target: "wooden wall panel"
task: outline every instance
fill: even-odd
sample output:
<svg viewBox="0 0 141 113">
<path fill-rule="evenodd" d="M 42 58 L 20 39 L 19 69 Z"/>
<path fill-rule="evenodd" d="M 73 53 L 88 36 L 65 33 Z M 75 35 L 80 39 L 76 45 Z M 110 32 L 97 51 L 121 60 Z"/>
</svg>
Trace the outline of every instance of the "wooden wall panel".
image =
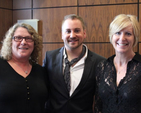
<svg viewBox="0 0 141 113">
<path fill-rule="evenodd" d="M 100 43 L 98 44 L 86 44 L 89 49 L 94 52 L 100 55 L 105 57 L 106 58 L 107 58 L 112 55 L 115 54 L 114 48 L 113 47 L 111 43 Z"/>
<path fill-rule="evenodd" d="M 139 41 L 141 42 L 141 15 L 140 16 L 139 14 L 139 18 L 140 28 L 140 37 Z M 141 13 L 141 4 L 139 5 L 139 9 L 140 15 Z M 139 1 L 141 2 L 141 0 Z"/>
<path fill-rule="evenodd" d="M 59 8 L 43 9 L 37 9 L 33 10 L 33 18 L 35 19 L 39 19 L 42 23 L 42 30 L 43 42 L 62 42 L 61 35 L 61 24 L 63 19 L 65 15 L 73 13 L 77 14 L 77 8 L 73 7 L 69 7 L 71 8 Z"/>
<path fill-rule="evenodd" d="M 12 5 L 13 1 L 12 3 L 12 0 L 0 0 L 0 7 L 5 8 L 12 9 L 13 6 Z"/>
<path fill-rule="evenodd" d="M 17 20 L 24 19 L 31 19 L 31 10 L 17 10 L 13 11 L 13 24 L 17 22 Z"/>
<path fill-rule="evenodd" d="M 77 0 L 79 1 L 79 5 L 91 5 L 104 4 L 111 4 L 124 3 L 136 3 L 139 1 L 137 0 Z"/>
<path fill-rule="evenodd" d="M 61 43 L 57 44 L 43 44 L 42 58 L 42 62 L 45 56 L 46 51 L 54 50 L 58 48 L 60 48 L 64 46 L 64 43 Z"/>
<path fill-rule="evenodd" d="M 33 6 L 34 8 L 43 7 L 52 7 L 65 6 L 74 6 L 75 5 L 76 7 L 77 3 L 77 0 L 33 0 Z"/>
<path fill-rule="evenodd" d="M 4 36 L 7 31 L 12 25 L 12 10 L 0 9 L 0 22 L 1 20 L 0 25 L 0 42 L 2 40 Z"/>
<path fill-rule="evenodd" d="M 108 38 L 109 32 L 108 34 L 109 30 L 109 26 L 110 22 L 114 19 L 115 16 L 121 13 L 130 14 L 138 15 L 137 14 L 137 5 L 135 4 L 131 5 L 115 5 L 103 6 L 87 7 L 80 7 L 79 10 L 79 14 L 84 20 L 86 25 L 87 31 L 87 37 L 85 41 L 88 42 L 109 42 L 109 36 Z"/>
<path fill-rule="evenodd" d="M 139 54 L 141 54 L 141 43 L 139 43 Z"/>
<path fill-rule="evenodd" d="M 20 9 L 27 8 L 31 8 L 31 0 L 13 0 L 13 9 Z"/>
<path fill-rule="evenodd" d="M 12 2 L 13 4 L 12 0 L 0 0 L 0 49 L 2 45 L 1 42 L 3 39 L 5 35 L 5 34 L 7 31 L 12 25 Z"/>
</svg>

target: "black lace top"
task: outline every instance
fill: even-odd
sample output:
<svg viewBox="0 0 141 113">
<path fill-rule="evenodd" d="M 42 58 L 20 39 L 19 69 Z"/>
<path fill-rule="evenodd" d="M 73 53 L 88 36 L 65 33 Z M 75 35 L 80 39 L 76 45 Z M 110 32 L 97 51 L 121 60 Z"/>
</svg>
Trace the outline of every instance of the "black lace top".
<svg viewBox="0 0 141 113">
<path fill-rule="evenodd" d="M 116 84 L 116 71 L 115 67 L 113 63 L 113 59 L 115 56 L 115 55 L 100 63 L 97 68 L 96 81 L 96 90 L 94 111 L 96 111 L 93 113 L 141 113 L 141 57 L 137 52 L 133 59 L 129 62 L 128 63 L 127 68 L 126 75 L 120 82 L 118 86 Z"/>
</svg>

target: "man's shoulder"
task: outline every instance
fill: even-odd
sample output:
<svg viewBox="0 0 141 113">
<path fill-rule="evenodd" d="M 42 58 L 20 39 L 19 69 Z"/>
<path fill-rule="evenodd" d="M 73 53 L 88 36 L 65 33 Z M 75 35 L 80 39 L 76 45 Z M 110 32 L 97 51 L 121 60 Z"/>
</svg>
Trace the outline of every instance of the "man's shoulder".
<svg viewBox="0 0 141 113">
<path fill-rule="evenodd" d="M 96 53 L 89 50 L 88 51 L 89 57 L 90 55 L 92 59 L 97 60 L 97 59 L 101 60 L 105 60 L 106 58 Z"/>
<path fill-rule="evenodd" d="M 63 47 L 59 48 L 54 50 L 48 51 L 45 53 L 48 54 L 52 55 L 57 54 L 62 51 L 63 51 Z"/>
</svg>

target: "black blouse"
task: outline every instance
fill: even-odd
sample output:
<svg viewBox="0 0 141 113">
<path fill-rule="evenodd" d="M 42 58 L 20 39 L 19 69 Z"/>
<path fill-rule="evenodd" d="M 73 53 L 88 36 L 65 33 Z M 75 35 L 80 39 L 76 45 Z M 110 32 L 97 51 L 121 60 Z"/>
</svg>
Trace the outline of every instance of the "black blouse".
<svg viewBox="0 0 141 113">
<path fill-rule="evenodd" d="M 140 55 L 136 53 L 136 54 L 132 60 L 128 62 L 127 68 L 126 75 L 120 82 L 118 86 L 116 84 L 116 77 L 117 79 L 116 71 L 115 67 L 113 63 L 113 58 L 114 60 L 115 55 L 100 63 L 97 68 L 96 77 L 96 90 L 94 111 L 96 111 L 93 113 L 141 113 L 141 57 Z"/>
<path fill-rule="evenodd" d="M 44 113 L 45 111 L 45 104 L 47 97 L 47 89 L 45 81 L 45 74 L 43 68 L 39 65 L 37 64 L 32 66 L 32 69 L 29 75 L 25 78 L 20 75 L 9 65 L 7 61 L 0 59 L 0 113 Z"/>
</svg>

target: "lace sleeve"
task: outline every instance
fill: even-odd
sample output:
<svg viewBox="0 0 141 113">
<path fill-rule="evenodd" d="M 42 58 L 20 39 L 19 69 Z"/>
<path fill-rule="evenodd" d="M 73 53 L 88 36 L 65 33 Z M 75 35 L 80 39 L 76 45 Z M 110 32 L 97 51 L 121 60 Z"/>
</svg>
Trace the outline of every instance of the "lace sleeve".
<svg viewBox="0 0 141 113">
<path fill-rule="evenodd" d="M 95 98 L 94 109 L 94 113 L 102 113 L 101 109 L 102 111 L 102 102 L 100 98 L 98 93 L 99 91 L 100 78 L 103 74 L 102 75 L 104 68 L 104 61 L 100 63 L 99 64 L 96 69 L 96 87 Z"/>
</svg>

